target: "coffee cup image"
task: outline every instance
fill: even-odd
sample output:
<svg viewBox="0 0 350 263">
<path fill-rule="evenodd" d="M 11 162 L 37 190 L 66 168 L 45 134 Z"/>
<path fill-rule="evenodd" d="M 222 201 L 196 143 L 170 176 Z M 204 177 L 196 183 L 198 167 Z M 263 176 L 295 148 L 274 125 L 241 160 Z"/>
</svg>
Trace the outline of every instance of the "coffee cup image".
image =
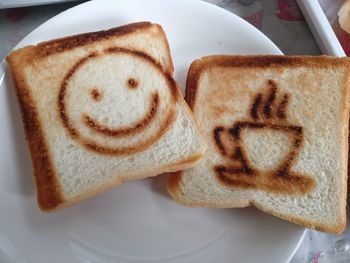
<svg viewBox="0 0 350 263">
<path fill-rule="evenodd" d="M 289 123 L 287 113 L 287 107 L 291 96 L 286 93 L 277 99 L 277 86 L 276 82 L 272 80 L 268 80 L 265 94 L 261 92 L 256 95 L 250 107 L 250 119 L 235 122 L 231 127 L 217 126 L 213 131 L 213 137 L 217 150 L 225 160 L 223 164 L 218 164 L 213 167 L 214 172 L 218 181 L 228 187 L 247 189 L 258 189 L 270 192 L 280 193 L 292 195 L 305 194 L 312 190 L 315 186 L 315 181 L 311 176 L 304 174 L 300 174 L 293 171 L 293 166 L 296 162 L 304 141 L 304 132 L 303 127 Z M 269 140 L 276 136 L 283 136 L 288 141 L 283 146 L 283 152 L 274 157 L 268 156 L 277 160 L 267 167 L 258 163 L 257 159 L 264 158 L 264 156 L 259 156 L 254 160 L 249 152 L 252 148 L 247 146 L 247 133 L 255 133 L 255 141 L 261 135 L 268 135 Z M 262 147 L 259 141 L 255 147 Z M 270 144 L 268 147 L 275 146 Z M 270 162 L 265 158 L 266 162 Z"/>
</svg>

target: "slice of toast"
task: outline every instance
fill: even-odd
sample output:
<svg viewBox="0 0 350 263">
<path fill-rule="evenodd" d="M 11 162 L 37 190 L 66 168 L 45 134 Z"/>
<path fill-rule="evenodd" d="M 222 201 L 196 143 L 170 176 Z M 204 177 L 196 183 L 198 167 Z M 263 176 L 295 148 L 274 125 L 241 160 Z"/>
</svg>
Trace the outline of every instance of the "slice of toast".
<svg viewBox="0 0 350 263">
<path fill-rule="evenodd" d="M 33 163 L 33 172 L 36 184 L 39 207 L 45 211 L 55 210 L 101 192 L 124 181 L 152 176 L 169 171 L 175 171 L 193 166 L 202 156 L 206 148 L 196 126 L 192 113 L 183 98 L 172 76 L 173 68 L 169 47 L 165 34 L 160 25 L 142 22 L 104 31 L 82 34 L 40 43 L 35 46 L 28 46 L 12 52 L 7 58 L 12 73 Z"/>
<path fill-rule="evenodd" d="M 221 208 L 254 206 L 268 213 L 304 226 L 325 232 L 340 233 L 344 230 L 346 223 L 346 191 L 348 147 L 349 91 L 349 75 L 350 63 L 348 58 L 315 57 L 261 56 L 209 56 L 193 62 L 188 73 L 187 81 L 186 98 L 209 144 L 209 149 L 198 166 L 169 176 L 168 190 L 176 201 L 185 205 L 199 207 L 216 207 Z"/>
</svg>

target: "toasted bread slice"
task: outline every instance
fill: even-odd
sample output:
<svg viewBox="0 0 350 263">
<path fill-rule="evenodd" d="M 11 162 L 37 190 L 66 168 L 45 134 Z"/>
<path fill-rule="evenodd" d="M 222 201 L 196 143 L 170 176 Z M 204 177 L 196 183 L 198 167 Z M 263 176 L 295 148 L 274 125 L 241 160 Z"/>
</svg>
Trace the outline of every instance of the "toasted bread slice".
<svg viewBox="0 0 350 263">
<path fill-rule="evenodd" d="M 19 104 L 21 109 L 27 139 L 31 153 L 39 207 L 45 211 L 52 211 L 101 192 L 124 181 L 152 176 L 165 172 L 188 168 L 198 162 L 206 149 L 196 126 L 191 112 L 181 95 L 172 75 L 173 69 L 168 42 L 160 25 L 143 22 L 103 31 L 73 36 L 41 43 L 35 46 L 28 46 L 11 53 L 7 58 L 13 76 Z"/>
<path fill-rule="evenodd" d="M 348 142 L 349 96 L 349 75 L 350 63 L 348 58 L 315 57 L 261 56 L 211 56 L 194 61 L 188 72 L 186 98 L 209 144 L 209 149 L 198 166 L 169 176 L 168 190 L 175 200 L 184 205 L 200 207 L 217 207 L 221 208 L 253 206 L 266 212 L 309 228 L 332 233 L 342 233 L 346 224 L 346 194 Z"/>
</svg>

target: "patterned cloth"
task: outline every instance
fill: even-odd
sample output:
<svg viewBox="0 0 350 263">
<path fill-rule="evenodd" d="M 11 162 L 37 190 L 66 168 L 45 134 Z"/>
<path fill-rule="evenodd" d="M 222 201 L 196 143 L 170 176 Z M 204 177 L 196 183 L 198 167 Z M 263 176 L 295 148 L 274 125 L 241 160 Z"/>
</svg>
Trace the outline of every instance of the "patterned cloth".
<svg viewBox="0 0 350 263">
<path fill-rule="evenodd" d="M 205 0 L 222 7 L 240 16 L 260 30 L 266 35 L 281 49 L 284 54 L 300 54 L 319 55 L 320 51 L 310 32 L 303 16 L 299 9 L 295 0 Z M 0 60 L 4 58 L 9 51 L 24 37 L 39 25 L 55 15 L 84 1 L 76 1 L 76 2 L 52 5 L 23 8 L 0 10 Z M 308 230 L 304 239 L 290 263 L 319 263 L 323 262 L 332 263 L 341 263 L 350 262 L 350 232 L 348 228 L 342 236 L 337 236 L 320 233 L 316 231 Z M 323 7 L 327 8 L 327 14 L 330 20 L 334 19 L 334 6 L 336 1 L 338 5 L 344 0 L 320 0 Z"/>
</svg>

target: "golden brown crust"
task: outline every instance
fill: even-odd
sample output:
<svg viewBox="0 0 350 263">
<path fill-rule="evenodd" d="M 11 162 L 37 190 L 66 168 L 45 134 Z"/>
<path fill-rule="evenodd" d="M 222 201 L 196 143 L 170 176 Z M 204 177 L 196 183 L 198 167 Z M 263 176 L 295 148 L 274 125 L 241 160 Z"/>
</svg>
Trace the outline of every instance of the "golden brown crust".
<svg viewBox="0 0 350 263">
<path fill-rule="evenodd" d="M 171 64 L 169 65 L 170 67 L 168 71 L 172 76 L 174 70 L 173 61 L 171 56 L 170 47 L 169 43 L 165 37 L 165 42 L 167 53 L 167 55 Z M 163 29 L 160 25 L 156 24 L 156 25 L 162 34 L 163 35 L 165 36 L 166 35 L 164 30 Z"/>
<path fill-rule="evenodd" d="M 71 49 L 87 45 L 87 44 L 101 40 L 105 40 L 114 37 L 123 35 L 140 30 L 143 30 L 152 26 L 152 23 L 148 22 L 139 22 L 105 30 L 99 31 L 80 34 L 61 38 L 43 42 L 39 43 L 36 47 L 37 56 L 42 57 L 48 56 L 57 53 L 64 52 Z"/>
<path fill-rule="evenodd" d="M 170 51 L 170 47 L 164 31 L 162 27 L 158 24 L 153 24 L 150 22 L 137 22 L 126 25 L 105 30 L 93 32 L 84 33 L 51 40 L 38 43 L 37 45 L 29 45 L 25 47 L 17 49 L 11 52 L 10 56 L 23 56 L 22 59 L 25 60 L 28 58 L 32 59 L 45 57 L 50 55 L 63 52 L 86 45 L 103 40 L 107 40 L 114 37 L 123 36 L 147 29 L 153 26 L 157 28 L 161 34 L 163 40 L 166 47 L 166 53 L 167 59 L 170 63 L 167 69 L 165 66 L 165 69 L 172 77 L 174 68 L 173 65 Z"/>
<path fill-rule="evenodd" d="M 156 26 L 163 36 L 165 36 L 165 32 L 161 26 L 157 24 L 153 24 L 150 22 L 137 22 L 118 27 L 100 31 L 85 33 L 52 40 L 39 43 L 36 47 L 36 56 L 43 57 L 73 49 L 79 47 L 101 40 L 106 40 L 110 38 L 125 35 L 130 33 L 134 33 L 138 31 L 144 30 L 153 26 Z M 166 38 L 164 37 L 168 59 L 170 62 L 169 69 L 167 70 L 169 74 L 172 74 L 174 70 L 171 57 L 170 48 L 169 44 Z"/>
<path fill-rule="evenodd" d="M 47 143 L 31 93 L 25 78 L 24 65 L 30 63 L 33 59 L 43 57 L 62 52 L 86 45 L 94 42 L 128 34 L 143 30 L 154 25 L 160 29 L 163 35 L 166 46 L 166 50 L 170 63 L 169 68 L 163 68 L 166 73 L 167 80 L 172 83 L 172 93 L 177 94 L 175 82 L 172 77 L 173 67 L 171 59 L 169 46 L 163 30 L 160 25 L 151 24 L 150 22 L 139 22 L 107 30 L 76 35 L 44 42 L 40 43 L 35 46 L 29 46 L 15 50 L 8 55 L 7 60 L 13 76 L 17 97 L 20 107 L 26 135 L 26 139 L 30 149 L 33 167 L 33 174 L 37 190 L 37 197 L 40 209 L 44 211 L 53 211 L 62 207 L 70 206 L 71 200 L 65 200 L 63 196 L 62 189 L 57 178 L 54 166 L 48 151 Z M 87 196 L 93 195 L 88 192 Z"/>
<path fill-rule="evenodd" d="M 344 76 L 343 83 L 342 87 L 343 87 L 342 93 L 343 93 L 342 99 L 344 104 L 343 118 L 343 136 L 345 141 L 343 147 L 343 156 L 344 160 L 342 169 L 345 176 L 343 177 L 342 188 L 340 189 L 341 193 L 341 200 L 344 202 L 340 205 L 341 211 L 341 221 L 338 227 L 334 229 L 334 233 L 340 234 L 345 230 L 346 226 L 346 216 L 347 190 L 348 175 L 349 169 L 346 160 L 350 159 L 349 158 L 349 114 L 349 110 L 350 88 L 350 76 Z M 348 72 L 350 72 L 350 67 L 348 67 Z"/>
<path fill-rule="evenodd" d="M 188 73 L 186 81 L 185 99 L 192 111 L 194 110 L 195 102 L 195 96 L 197 91 L 197 87 L 202 71 L 204 71 L 200 63 L 200 60 L 195 60 L 195 61 L 191 63 Z"/>
<path fill-rule="evenodd" d="M 215 67 L 234 67 L 269 68 L 274 67 L 277 69 L 285 67 L 311 67 L 315 68 L 336 67 L 341 67 L 346 66 L 350 69 L 350 63 L 348 58 L 338 58 L 323 56 L 316 57 L 310 56 L 282 56 L 278 55 L 264 56 L 229 56 L 219 55 L 205 57 L 194 61 L 191 65 L 188 74 L 186 84 L 186 100 L 193 111 L 195 112 L 196 106 L 195 104 L 198 91 L 198 84 L 203 73 L 205 71 Z M 347 166 L 347 162 L 343 162 L 343 174 L 346 175 L 342 184 L 341 194 L 339 207 L 340 211 L 340 216 L 338 224 L 332 225 L 328 225 L 320 223 L 310 222 L 303 219 L 291 216 L 286 216 L 271 210 L 266 209 L 258 204 L 251 200 L 247 200 L 235 203 L 219 203 L 215 204 L 204 201 L 193 201 L 187 200 L 181 196 L 180 190 L 182 177 L 182 172 L 173 173 L 169 176 L 168 183 L 168 191 L 177 202 L 187 206 L 198 207 L 233 208 L 244 207 L 252 205 L 261 210 L 270 214 L 306 227 L 325 232 L 339 234 L 345 230 L 346 224 L 346 210 L 345 212 L 347 189 L 347 177 L 348 173 Z M 349 125 L 348 121 L 349 117 L 348 107 L 349 101 L 349 92 L 350 80 L 348 74 L 344 77 L 343 84 L 343 102 L 345 106 L 343 114 L 344 120 L 343 135 L 346 142 L 344 146 L 343 153 L 344 160 L 348 160 L 348 129 Z"/>
<path fill-rule="evenodd" d="M 298 67 L 302 66 L 319 68 L 330 67 L 338 67 L 345 64 L 350 66 L 350 61 L 346 58 L 339 58 L 324 56 L 294 56 L 272 55 L 241 56 L 222 55 L 217 55 L 213 56 L 207 56 L 194 61 L 191 63 L 187 77 L 186 86 L 186 97 L 184 97 L 193 111 L 195 107 L 195 102 L 198 85 L 198 83 L 203 72 L 208 69 L 218 67 L 231 67 L 242 68 L 246 67 L 259 68 L 275 68 L 279 69 L 285 67 Z"/>
<path fill-rule="evenodd" d="M 40 208 L 44 211 L 49 211 L 64 202 L 64 200 L 61 187 L 56 177 L 53 164 L 47 149 L 47 143 L 42 130 L 37 112 L 30 92 L 26 80 L 22 77 L 24 76 L 23 69 L 18 63 L 22 62 L 11 56 L 10 55 L 7 59 L 11 69 L 14 81 L 14 85 L 23 120 L 27 143 L 28 143 L 31 154 L 33 170 L 33 174 L 37 191 L 37 197 Z"/>
<path fill-rule="evenodd" d="M 200 154 L 197 154 L 193 155 L 186 159 L 180 161 L 176 163 L 176 169 L 182 170 L 177 167 L 179 166 L 184 167 L 188 167 L 193 165 L 193 163 L 195 163 L 199 161 L 202 157 L 204 155 Z"/>
<path fill-rule="evenodd" d="M 169 173 L 168 174 L 167 188 L 170 193 L 175 193 L 179 188 L 181 184 L 181 171 L 177 171 L 179 172 Z"/>
<path fill-rule="evenodd" d="M 207 56 L 195 61 L 198 65 L 199 69 L 204 69 L 210 67 L 230 67 L 243 68 L 247 67 L 254 68 L 269 68 L 273 67 L 277 68 L 286 67 L 309 67 L 318 68 L 335 67 L 346 64 L 349 65 L 349 62 L 347 58 L 341 58 L 326 56 L 295 56 L 273 55 L 266 55 L 244 56 L 216 55 L 218 56 Z"/>
</svg>

